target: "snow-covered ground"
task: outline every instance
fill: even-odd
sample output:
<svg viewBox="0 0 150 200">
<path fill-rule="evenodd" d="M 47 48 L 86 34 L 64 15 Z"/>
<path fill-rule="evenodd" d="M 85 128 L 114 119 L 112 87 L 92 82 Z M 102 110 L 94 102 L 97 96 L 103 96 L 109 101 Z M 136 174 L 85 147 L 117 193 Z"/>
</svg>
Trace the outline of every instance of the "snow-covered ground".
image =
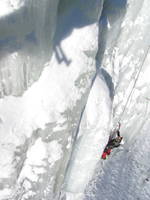
<svg viewBox="0 0 150 200">
<path fill-rule="evenodd" d="M 149 119 L 150 113 L 150 83 L 149 78 L 150 70 L 149 66 L 150 60 L 150 37 L 149 33 L 150 25 L 149 0 L 85 0 L 81 1 L 55 0 L 1 0 L 0 17 L 0 122 L 0 200 L 107 200 L 150 200 L 150 160 L 149 151 L 150 138 L 149 134 L 150 123 Z M 115 126 L 118 120 L 122 120 L 121 133 L 124 138 L 124 144 L 113 151 L 106 161 L 101 160 L 101 155 L 109 137 L 113 125 Z"/>
</svg>

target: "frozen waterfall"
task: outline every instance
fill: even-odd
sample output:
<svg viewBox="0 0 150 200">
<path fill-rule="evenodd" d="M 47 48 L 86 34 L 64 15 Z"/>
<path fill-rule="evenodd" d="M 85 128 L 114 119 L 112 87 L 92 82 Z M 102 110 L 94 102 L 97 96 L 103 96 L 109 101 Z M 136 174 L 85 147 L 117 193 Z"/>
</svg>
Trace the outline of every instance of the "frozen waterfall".
<svg viewBox="0 0 150 200">
<path fill-rule="evenodd" d="M 149 151 L 150 138 L 149 134 L 150 120 L 150 95 L 149 67 L 150 59 L 150 15 L 149 10 L 150 4 L 149 0 L 59 0 L 1 0 L 0 13 L 0 153 L 0 200 L 150 200 L 150 160 Z M 101 155 L 108 141 L 111 129 L 121 119 L 121 133 L 125 143 L 113 151 L 107 160 L 102 160 Z"/>
</svg>

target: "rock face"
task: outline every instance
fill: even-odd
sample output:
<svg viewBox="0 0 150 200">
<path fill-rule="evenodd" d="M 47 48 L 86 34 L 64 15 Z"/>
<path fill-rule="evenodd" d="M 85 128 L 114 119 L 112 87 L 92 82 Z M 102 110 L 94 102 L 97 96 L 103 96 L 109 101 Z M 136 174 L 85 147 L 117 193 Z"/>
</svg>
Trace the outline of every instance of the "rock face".
<svg viewBox="0 0 150 200">
<path fill-rule="evenodd" d="M 144 200 L 149 200 L 150 196 L 149 175 L 149 138 L 148 134 L 149 128 L 149 117 L 150 113 L 149 102 L 149 46 L 150 15 L 148 9 L 150 5 L 149 0 L 124 0 L 118 1 L 104 0 L 60 0 L 1 0 L 0 25 L 0 150 L 0 200 L 80 200 L 84 199 L 97 200 L 105 199 L 114 200 L 133 200 L 137 199 Z M 100 159 L 102 152 L 108 140 L 112 124 L 116 124 L 119 119 L 122 123 L 121 132 L 124 138 L 124 146 L 114 151 L 104 166 Z"/>
</svg>

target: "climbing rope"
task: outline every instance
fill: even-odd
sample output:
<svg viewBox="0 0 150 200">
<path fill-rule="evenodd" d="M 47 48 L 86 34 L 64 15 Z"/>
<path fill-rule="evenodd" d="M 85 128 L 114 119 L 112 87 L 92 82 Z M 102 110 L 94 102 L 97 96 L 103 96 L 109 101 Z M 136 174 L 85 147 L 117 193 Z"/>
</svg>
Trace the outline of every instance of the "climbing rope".
<svg viewBox="0 0 150 200">
<path fill-rule="evenodd" d="M 140 67 L 138 72 L 134 83 L 130 93 L 127 99 L 126 103 L 124 107 L 121 115 L 118 121 L 118 123 L 120 123 L 123 116 L 127 107 L 129 100 L 131 97 L 133 93 L 137 82 L 139 78 L 139 76 L 141 72 L 143 66 L 148 53 L 150 48 L 150 46 L 149 46 L 143 60 Z"/>
</svg>

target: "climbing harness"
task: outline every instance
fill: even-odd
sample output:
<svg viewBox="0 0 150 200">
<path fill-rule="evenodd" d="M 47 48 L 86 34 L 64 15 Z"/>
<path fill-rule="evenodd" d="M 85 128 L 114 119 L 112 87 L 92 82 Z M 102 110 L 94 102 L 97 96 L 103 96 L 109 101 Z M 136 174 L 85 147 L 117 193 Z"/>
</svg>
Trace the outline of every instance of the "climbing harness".
<svg viewBox="0 0 150 200">
<path fill-rule="evenodd" d="M 125 105 L 123 109 L 122 114 L 121 114 L 119 119 L 118 122 L 119 124 L 121 122 L 121 118 L 122 119 L 126 109 L 129 101 L 133 93 L 137 82 L 139 78 L 139 76 L 141 72 L 143 66 L 146 58 L 149 51 L 150 46 L 149 46 L 145 55 L 142 62 L 136 77 L 132 88 L 130 93 L 128 97 Z"/>
</svg>

